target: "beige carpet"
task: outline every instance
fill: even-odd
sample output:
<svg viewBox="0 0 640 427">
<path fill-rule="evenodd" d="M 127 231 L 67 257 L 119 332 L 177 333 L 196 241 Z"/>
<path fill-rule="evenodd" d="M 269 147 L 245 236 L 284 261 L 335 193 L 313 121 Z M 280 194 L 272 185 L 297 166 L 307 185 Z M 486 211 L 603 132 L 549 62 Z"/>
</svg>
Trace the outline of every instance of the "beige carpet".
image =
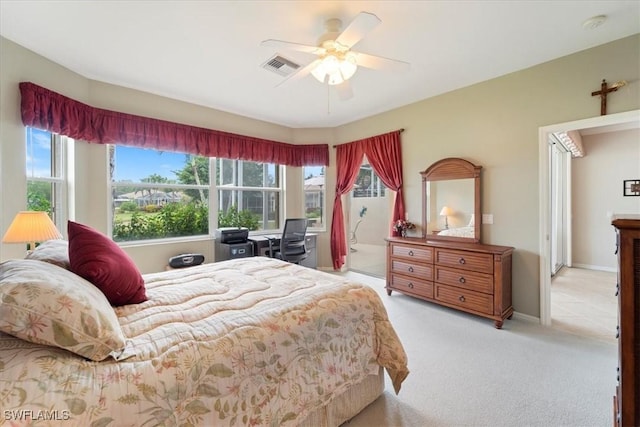
<svg viewBox="0 0 640 427">
<path fill-rule="evenodd" d="M 595 427 L 612 425 L 612 400 L 616 380 L 617 350 L 615 344 L 592 338 L 585 338 L 566 332 L 541 326 L 537 323 L 516 317 L 506 321 L 502 330 L 494 329 L 492 321 L 435 305 L 396 293 L 387 297 L 383 280 L 348 271 L 347 277 L 370 285 L 378 291 L 408 355 L 410 373 L 399 394 L 395 395 L 387 377 L 385 393 L 345 426 L 349 427 L 406 426 L 424 427 L 435 426 L 486 426 Z"/>
</svg>

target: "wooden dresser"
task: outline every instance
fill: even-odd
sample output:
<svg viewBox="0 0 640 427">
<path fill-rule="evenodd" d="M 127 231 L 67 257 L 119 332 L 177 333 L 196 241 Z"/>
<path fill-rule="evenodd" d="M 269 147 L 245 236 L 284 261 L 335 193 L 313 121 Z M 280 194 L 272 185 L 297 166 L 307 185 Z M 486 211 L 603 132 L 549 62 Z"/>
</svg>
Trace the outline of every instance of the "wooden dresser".
<svg viewBox="0 0 640 427">
<path fill-rule="evenodd" d="M 489 245 L 475 243 L 427 240 L 423 238 L 411 238 L 391 237 L 387 239 L 387 272 L 386 287 L 388 295 L 395 291 L 466 312 L 493 319 L 497 328 L 501 328 L 505 319 L 509 318 L 513 315 L 512 298 L 512 247 Z"/>
<path fill-rule="evenodd" d="M 614 427 L 640 426 L 640 268 L 640 215 L 624 217 L 616 217 L 612 222 L 617 234 L 618 276 L 617 292 L 618 298 L 618 352 L 619 358 L 617 386 L 613 401 L 614 419 Z"/>
</svg>

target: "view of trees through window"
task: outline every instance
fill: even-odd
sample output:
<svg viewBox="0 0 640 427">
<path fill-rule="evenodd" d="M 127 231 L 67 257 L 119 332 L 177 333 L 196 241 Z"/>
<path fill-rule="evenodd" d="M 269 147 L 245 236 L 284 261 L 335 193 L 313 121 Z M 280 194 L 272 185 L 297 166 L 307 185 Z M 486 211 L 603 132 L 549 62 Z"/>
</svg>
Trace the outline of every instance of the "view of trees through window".
<svg viewBox="0 0 640 427">
<path fill-rule="evenodd" d="M 250 230 L 276 230 L 280 228 L 281 204 L 281 167 L 274 164 L 260 163 L 227 159 L 216 159 L 216 185 L 218 198 L 217 203 L 219 211 L 219 226 L 241 226 L 246 227 Z"/>
<path fill-rule="evenodd" d="M 210 179 L 210 170 L 216 170 L 215 186 L 218 227 L 245 227 L 254 230 L 279 228 L 281 190 L 280 185 L 280 167 L 276 165 L 225 159 L 211 159 L 204 157 L 178 153 L 165 152 L 114 145 L 110 147 L 110 165 L 113 208 L 113 238 L 117 241 L 125 241 L 201 235 L 209 235 L 210 192 L 213 188 Z"/>
<path fill-rule="evenodd" d="M 43 130 L 27 127 L 26 132 L 27 209 L 35 211 L 46 211 L 59 229 L 63 229 L 66 216 L 64 210 L 64 145 L 60 136 Z"/>
<path fill-rule="evenodd" d="M 112 233 L 114 241 L 124 241 L 200 235 L 207 235 L 209 231 L 209 159 L 185 154 L 164 152 L 113 145 L 109 147 L 109 161 L 111 180 L 112 206 Z"/>
</svg>

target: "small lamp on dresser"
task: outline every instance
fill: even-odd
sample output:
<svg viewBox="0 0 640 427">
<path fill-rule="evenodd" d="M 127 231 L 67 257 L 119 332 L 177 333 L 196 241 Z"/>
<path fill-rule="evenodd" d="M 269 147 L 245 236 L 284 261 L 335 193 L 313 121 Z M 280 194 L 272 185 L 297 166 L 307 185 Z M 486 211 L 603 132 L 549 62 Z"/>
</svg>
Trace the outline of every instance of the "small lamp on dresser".
<svg viewBox="0 0 640 427">
<path fill-rule="evenodd" d="M 46 212 L 42 211 L 21 211 L 15 217 L 6 232 L 2 240 L 3 243 L 29 243 L 29 250 L 34 251 L 36 242 L 42 242 L 48 240 L 61 239 L 62 235 L 57 228 Z"/>
<path fill-rule="evenodd" d="M 440 212 L 440 216 L 444 216 L 445 220 L 445 229 L 448 229 L 448 216 L 451 216 L 453 213 L 452 209 L 448 208 L 447 206 L 443 206 L 443 207 Z"/>
</svg>

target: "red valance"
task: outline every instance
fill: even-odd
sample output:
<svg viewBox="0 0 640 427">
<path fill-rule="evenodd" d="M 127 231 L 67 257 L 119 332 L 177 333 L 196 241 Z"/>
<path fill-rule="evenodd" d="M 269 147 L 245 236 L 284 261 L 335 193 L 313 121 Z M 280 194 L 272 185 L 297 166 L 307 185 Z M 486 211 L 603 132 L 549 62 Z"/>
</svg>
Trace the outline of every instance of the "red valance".
<svg viewBox="0 0 640 427">
<path fill-rule="evenodd" d="M 21 108 L 22 120 L 25 125 L 93 143 L 105 144 L 109 143 L 168 151 L 181 152 L 205 156 L 244 160 L 293 166 L 329 166 L 328 144 L 298 145 L 285 143 L 171 122 L 97 108 L 90 106 L 29 82 L 21 82 L 19 86 L 21 93 Z"/>
</svg>

